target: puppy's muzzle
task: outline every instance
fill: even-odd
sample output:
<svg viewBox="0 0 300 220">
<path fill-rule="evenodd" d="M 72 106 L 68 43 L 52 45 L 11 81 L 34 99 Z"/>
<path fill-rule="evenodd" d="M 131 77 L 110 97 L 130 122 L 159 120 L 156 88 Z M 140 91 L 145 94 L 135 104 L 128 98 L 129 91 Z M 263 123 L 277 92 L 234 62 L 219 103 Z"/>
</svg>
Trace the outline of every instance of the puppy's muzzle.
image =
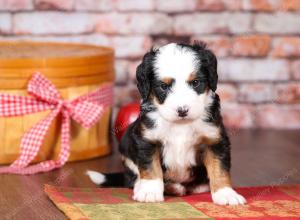
<svg viewBox="0 0 300 220">
<path fill-rule="evenodd" d="M 178 107 L 177 110 L 178 116 L 183 118 L 187 116 L 188 115 L 188 111 L 189 111 L 188 107 L 184 106 L 180 107 Z"/>
</svg>

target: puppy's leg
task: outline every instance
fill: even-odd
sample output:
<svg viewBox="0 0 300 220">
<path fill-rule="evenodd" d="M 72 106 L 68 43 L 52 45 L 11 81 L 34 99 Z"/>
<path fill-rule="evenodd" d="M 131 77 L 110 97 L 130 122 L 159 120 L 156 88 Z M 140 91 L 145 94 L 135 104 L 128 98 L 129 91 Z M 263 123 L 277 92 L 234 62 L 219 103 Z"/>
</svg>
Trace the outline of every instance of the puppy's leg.
<svg viewBox="0 0 300 220">
<path fill-rule="evenodd" d="M 164 187 L 162 170 L 160 160 L 159 153 L 157 152 L 153 154 L 152 158 L 152 162 L 148 165 L 147 169 L 139 168 L 139 172 L 140 174 L 134 186 L 134 190 L 133 199 L 140 202 L 160 202 L 164 200 L 163 194 L 164 192 Z"/>
<path fill-rule="evenodd" d="M 189 188 L 188 190 L 189 194 L 196 194 L 200 193 L 209 192 L 210 190 L 210 188 L 208 184 L 204 183 L 202 184 L 200 184 Z"/>
<path fill-rule="evenodd" d="M 169 183 L 165 183 L 165 194 L 170 195 L 181 196 L 186 195 L 186 187 L 179 183 L 167 182 Z"/>
<path fill-rule="evenodd" d="M 224 168 L 222 164 L 221 160 L 212 150 L 208 148 L 205 153 L 204 156 L 204 163 L 206 167 L 210 183 L 210 186 L 212 197 L 213 202 L 220 205 L 228 205 L 226 204 L 233 205 L 243 204 L 247 202 L 246 201 L 243 196 L 239 195 L 237 192 L 232 189 L 230 176 L 229 171 Z"/>
</svg>

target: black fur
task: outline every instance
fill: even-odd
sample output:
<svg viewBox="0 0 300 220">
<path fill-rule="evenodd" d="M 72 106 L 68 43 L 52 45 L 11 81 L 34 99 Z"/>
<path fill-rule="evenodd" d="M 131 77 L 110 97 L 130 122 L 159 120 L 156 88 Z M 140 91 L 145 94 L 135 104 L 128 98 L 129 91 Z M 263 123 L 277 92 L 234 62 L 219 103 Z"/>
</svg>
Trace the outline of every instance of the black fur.
<svg viewBox="0 0 300 220">
<path fill-rule="evenodd" d="M 166 88 L 162 88 L 163 83 L 159 81 L 159 80 L 154 77 L 151 81 L 152 90 L 155 97 L 156 97 L 160 104 L 163 104 L 168 94 L 172 89 L 172 86 L 176 83 L 174 79 L 173 79 L 171 84 L 167 85 L 167 87 Z"/>
<path fill-rule="evenodd" d="M 157 51 L 153 49 L 150 49 L 152 50 L 144 55 L 142 63 L 137 67 L 136 77 L 137 81 L 137 86 L 143 100 L 144 101 L 148 99 L 149 97 L 151 85 L 150 84 L 151 81 L 154 76 L 153 63 Z"/>
<path fill-rule="evenodd" d="M 121 141 L 119 148 L 121 154 L 127 158 L 131 159 L 140 169 L 148 169 L 151 164 L 153 155 L 157 150 L 161 152 L 163 145 L 157 140 L 148 140 L 143 135 L 143 129 L 153 129 L 155 126 L 155 122 L 147 116 L 149 113 L 157 110 L 153 103 L 154 97 L 161 103 L 163 103 L 168 93 L 172 88 L 172 84 L 176 83 L 174 80 L 168 89 L 162 89 L 160 81 L 155 77 L 153 63 L 156 58 L 157 50 L 152 49 L 150 52 L 146 53 L 141 64 L 138 66 L 136 75 L 137 81 L 137 86 L 142 98 L 141 111 L 139 118 L 132 124 L 128 128 Z M 190 167 L 191 179 L 187 182 L 183 183 L 187 188 L 202 183 L 207 183 L 208 179 L 206 169 L 203 163 L 203 148 L 208 147 L 220 160 L 224 170 L 229 171 L 230 167 L 230 142 L 224 127 L 220 111 L 220 101 L 219 96 L 215 94 L 211 105 L 206 107 L 208 113 L 208 117 L 205 121 L 219 127 L 221 131 L 221 137 L 218 143 L 215 143 L 209 146 L 203 146 L 203 142 L 197 146 L 199 150 L 197 158 L 197 166 Z M 198 86 L 194 86 L 194 90 L 199 94 L 203 93 L 208 89 L 216 92 L 218 79 L 217 70 L 217 60 L 215 56 L 211 51 L 207 49 L 205 44 L 201 43 L 197 43 L 193 45 L 181 44 L 182 49 L 189 49 L 194 51 L 197 55 L 198 70 L 196 79 L 200 81 Z M 120 185 L 131 187 L 137 176 L 129 169 L 127 169 L 124 177 L 120 181 Z M 161 159 L 163 173 L 167 170 Z"/>
<path fill-rule="evenodd" d="M 156 149 L 157 143 L 146 140 L 142 135 L 142 130 L 141 126 L 142 122 L 142 118 L 144 118 L 147 116 L 141 115 L 134 123 L 129 126 L 126 132 L 122 138 L 121 142 L 119 146 L 120 153 L 130 159 L 141 168 L 146 169 L 148 165 L 152 162 L 152 156 Z"/>
<path fill-rule="evenodd" d="M 197 54 L 198 54 L 198 65 L 199 65 L 197 73 L 202 84 L 208 83 L 207 84 L 212 91 L 216 91 L 217 87 L 218 78 L 217 69 L 217 61 L 216 57 L 213 53 L 212 51 L 208 50 L 205 43 L 201 42 L 196 42 L 196 43 L 192 45 L 184 44 L 178 44 L 183 48 L 188 48 L 192 50 Z M 198 94 L 204 92 L 203 85 L 199 88 Z"/>
<path fill-rule="evenodd" d="M 212 151 L 219 157 L 222 162 L 222 165 L 225 170 L 229 171 L 231 166 L 231 161 L 230 154 L 231 156 L 230 145 L 230 141 L 225 128 L 223 124 L 223 120 L 221 114 L 220 104 L 220 100 L 218 94 L 215 94 L 215 96 L 212 105 L 208 106 L 207 109 L 209 117 L 206 120 L 207 122 L 212 123 L 221 128 L 221 137 L 220 142 L 211 146 L 210 146 Z"/>
</svg>

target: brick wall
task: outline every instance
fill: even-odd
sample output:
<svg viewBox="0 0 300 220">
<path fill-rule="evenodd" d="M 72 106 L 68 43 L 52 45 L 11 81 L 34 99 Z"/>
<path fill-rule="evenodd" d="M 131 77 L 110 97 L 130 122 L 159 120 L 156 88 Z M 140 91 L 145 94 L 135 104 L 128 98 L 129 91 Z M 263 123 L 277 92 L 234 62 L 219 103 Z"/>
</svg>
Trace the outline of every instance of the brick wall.
<svg viewBox="0 0 300 220">
<path fill-rule="evenodd" d="M 272 128 L 287 128 L 291 129 L 300 128 L 300 0 L 148 0 L 0 0 L 0 39 L 22 39 L 87 43 L 99 45 L 108 45 L 116 48 L 116 71 L 117 75 L 115 103 L 116 107 L 129 102 L 138 100 L 139 96 L 135 84 L 135 69 L 143 54 L 153 45 L 160 45 L 171 41 L 188 42 L 195 40 L 205 40 L 218 57 L 220 82 L 217 92 L 221 95 L 223 112 L 226 124 L 231 127 Z"/>
</svg>

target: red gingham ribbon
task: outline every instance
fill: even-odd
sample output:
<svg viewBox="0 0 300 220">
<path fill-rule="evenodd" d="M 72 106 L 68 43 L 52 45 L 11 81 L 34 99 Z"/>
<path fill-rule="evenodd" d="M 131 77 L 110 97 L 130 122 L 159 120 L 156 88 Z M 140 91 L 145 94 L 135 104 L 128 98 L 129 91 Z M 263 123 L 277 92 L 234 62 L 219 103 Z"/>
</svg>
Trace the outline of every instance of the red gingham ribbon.
<svg viewBox="0 0 300 220">
<path fill-rule="evenodd" d="M 20 147 L 21 151 L 19 158 L 13 162 L 10 166 L 0 167 L 0 173 L 32 174 L 49 171 L 62 166 L 66 163 L 70 153 L 70 120 L 73 119 L 84 127 L 89 128 L 95 124 L 101 117 L 106 107 L 111 106 L 112 102 L 112 84 L 109 83 L 94 91 L 79 97 L 71 101 L 63 100 L 56 88 L 52 83 L 39 73 L 35 73 L 29 83 L 27 89 L 30 96 L 28 97 L 5 94 L 0 94 L 0 116 L 7 117 L 24 115 L 46 110 L 52 110 L 47 117 L 39 122 L 25 133 L 22 138 Z M 61 130 L 61 148 L 57 161 L 51 160 L 45 161 L 40 163 L 28 166 L 37 155 L 47 132 L 52 122 L 60 113 L 62 117 Z"/>
</svg>

